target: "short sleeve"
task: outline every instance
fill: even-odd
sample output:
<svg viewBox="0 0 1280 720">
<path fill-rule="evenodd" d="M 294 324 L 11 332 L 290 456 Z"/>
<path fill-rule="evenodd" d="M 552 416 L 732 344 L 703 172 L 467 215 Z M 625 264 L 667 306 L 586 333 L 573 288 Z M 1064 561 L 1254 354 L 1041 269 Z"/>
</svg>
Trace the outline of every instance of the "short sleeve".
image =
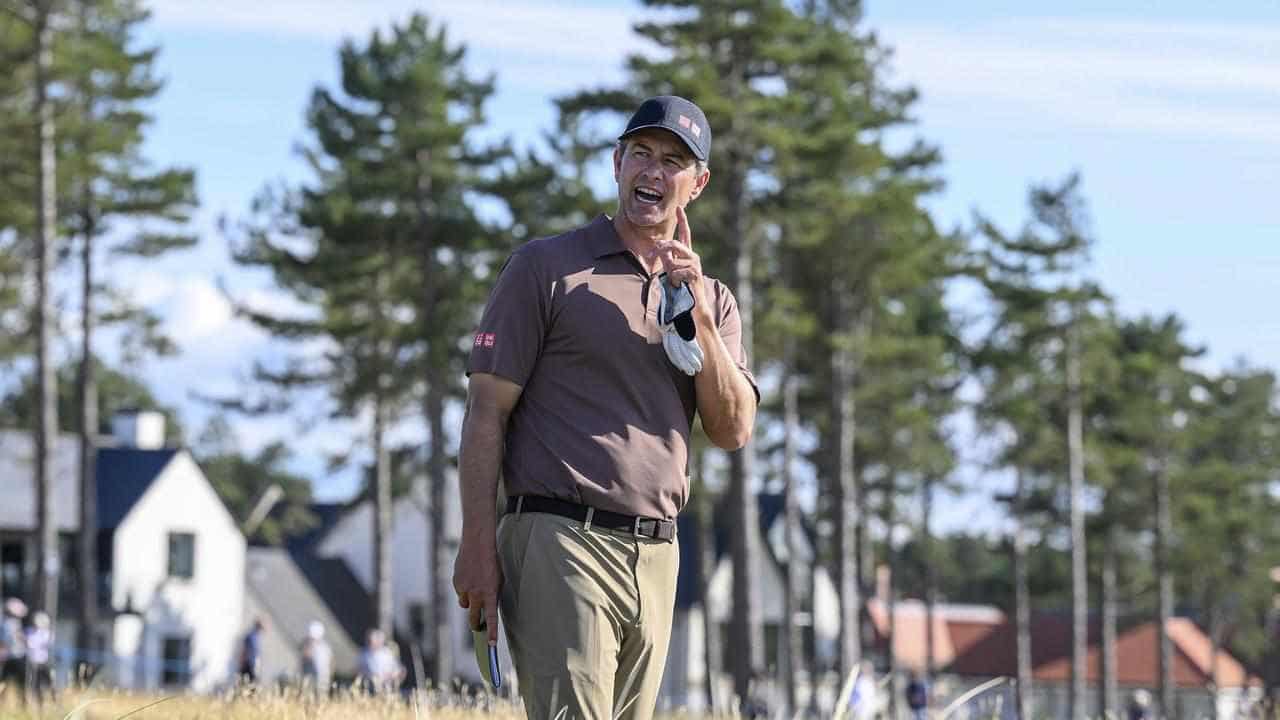
<svg viewBox="0 0 1280 720">
<path fill-rule="evenodd" d="M 761 398 L 757 382 L 749 367 L 747 354 L 742 344 L 741 320 L 736 300 L 729 289 L 722 282 L 716 281 L 715 291 L 717 310 L 717 327 L 719 334 L 735 363 L 751 385 L 758 403 Z"/>
<path fill-rule="evenodd" d="M 514 253 L 503 266 L 483 312 L 480 324 L 474 336 L 466 374 L 485 373 L 497 375 L 523 386 L 527 383 L 541 352 L 549 321 L 549 301 L 550 283 L 540 277 L 533 254 L 524 247 Z"/>
</svg>

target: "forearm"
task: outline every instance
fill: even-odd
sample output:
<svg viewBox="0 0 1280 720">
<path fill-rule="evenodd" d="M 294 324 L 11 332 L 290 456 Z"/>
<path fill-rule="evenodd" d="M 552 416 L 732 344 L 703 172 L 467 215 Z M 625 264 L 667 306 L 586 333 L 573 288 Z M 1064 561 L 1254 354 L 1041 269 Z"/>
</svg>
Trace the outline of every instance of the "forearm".
<svg viewBox="0 0 1280 720">
<path fill-rule="evenodd" d="M 496 547 L 495 507 L 498 481 L 503 457 L 506 418 L 492 409 L 469 407 L 463 422 L 459 459 L 459 477 L 462 512 L 462 528 L 461 543 L 478 549 Z"/>
<path fill-rule="evenodd" d="M 754 426 L 757 403 L 754 389 L 734 361 L 720 335 L 712 328 L 699 327 L 697 337 L 704 356 L 702 370 L 694 377 L 698 410 L 705 433 L 717 447 L 728 450 L 735 450 L 744 446 L 749 438 Z"/>
</svg>

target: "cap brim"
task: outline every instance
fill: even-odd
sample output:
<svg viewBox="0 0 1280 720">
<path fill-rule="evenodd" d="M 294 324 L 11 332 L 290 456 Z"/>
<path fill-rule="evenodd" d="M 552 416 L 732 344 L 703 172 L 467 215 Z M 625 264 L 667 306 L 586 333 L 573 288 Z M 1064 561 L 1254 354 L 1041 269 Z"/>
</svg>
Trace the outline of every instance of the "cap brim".
<svg viewBox="0 0 1280 720">
<path fill-rule="evenodd" d="M 618 140 L 622 140 L 642 130 L 649 129 L 659 129 L 667 131 L 681 140 L 690 151 L 694 158 L 700 161 L 706 161 L 705 155 L 702 155 L 694 142 L 683 134 L 666 125 L 657 123 L 653 123 L 632 128 L 618 137 Z"/>
</svg>

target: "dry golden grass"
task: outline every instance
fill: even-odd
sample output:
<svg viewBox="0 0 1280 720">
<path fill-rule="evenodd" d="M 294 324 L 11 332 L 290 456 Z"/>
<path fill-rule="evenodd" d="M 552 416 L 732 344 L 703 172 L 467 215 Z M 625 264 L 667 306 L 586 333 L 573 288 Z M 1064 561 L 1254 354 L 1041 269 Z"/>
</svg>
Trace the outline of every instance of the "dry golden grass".
<svg viewBox="0 0 1280 720">
<path fill-rule="evenodd" d="M 483 717 L 501 720 L 521 720 L 525 717 L 522 709 L 506 701 L 467 700 L 455 698 L 446 701 L 439 697 L 407 702 L 400 698 L 372 697 L 345 694 L 320 702 L 302 696 L 294 692 L 200 696 L 194 695 L 156 696 L 137 695 L 120 692 L 90 691 L 68 692 L 42 705 L 23 705 L 11 693 L 0 700 L 0 720 L 121 720 L 126 717 L 136 720 L 416 720 L 423 718 L 438 720 L 479 720 Z"/>
</svg>

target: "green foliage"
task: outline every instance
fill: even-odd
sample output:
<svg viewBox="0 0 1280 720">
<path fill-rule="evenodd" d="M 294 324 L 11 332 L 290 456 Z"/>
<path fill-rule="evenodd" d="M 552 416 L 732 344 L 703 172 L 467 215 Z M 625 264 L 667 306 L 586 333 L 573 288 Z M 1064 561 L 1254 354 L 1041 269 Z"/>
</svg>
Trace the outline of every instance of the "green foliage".
<svg viewBox="0 0 1280 720">
<path fill-rule="evenodd" d="M 161 412 L 165 417 L 165 443 L 170 446 L 182 446 L 185 442 L 185 434 L 176 409 L 161 405 L 143 379 L 105 365 L 95 359 L 95 373 L 97 377 L 97 399 L 100 421 L 96 433 L 103 435 L 111 435 L 111 419 L 119 412 L 130 410 L 149 410 Z M 28 374 L 0 399 L 0 427 L 15 428 L 30 428 L 35 421 L 35 378 Z M 81 415 L 75 381 L 79 363 L 62 365 L 58 370 L 58 416 L 62 431 L 66 433 L 79 433 Z"/>
<path fill-rule="evenodd" d="M 288 536 L 304 532 L 315 525 L 316 519 L 308 509 L 311 498 L 310 482 L 284 469 L 292 454 L 284 443 L 277 441 L 267 445 L 251 456 L 242 453 L 225 418 L 216 415 L 202 432 L 193 451 L 200 466 L 217 493 L 242 528 L 263 496 L 273 485 L 280 489 L 282 496 L 253 532 L 248 537 L 249 541 L 281 546 Z"/>
</svg>

